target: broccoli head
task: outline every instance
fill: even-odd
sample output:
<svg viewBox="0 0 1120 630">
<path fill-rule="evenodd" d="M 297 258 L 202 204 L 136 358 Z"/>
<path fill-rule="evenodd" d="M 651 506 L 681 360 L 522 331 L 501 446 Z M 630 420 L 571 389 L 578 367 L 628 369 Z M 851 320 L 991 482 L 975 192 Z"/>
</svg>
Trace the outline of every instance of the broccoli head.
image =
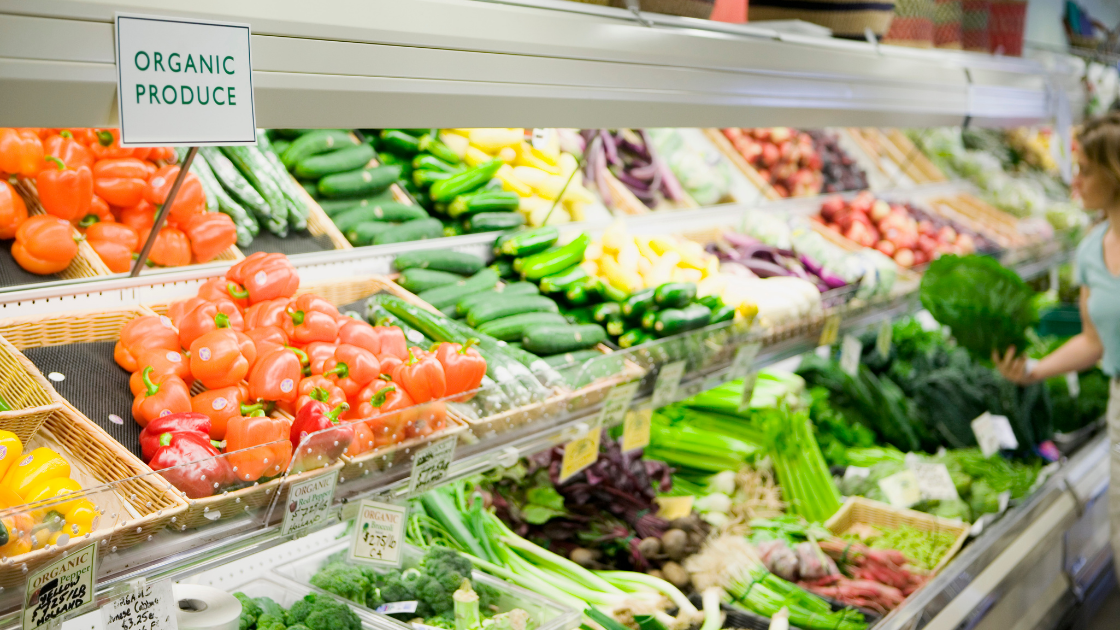
<svg viewBox="0 0 1120 630">
<path fill-rule="evenodd" d="M 288 613 L 288 621 L 290 625 L 301 624 L 305 626 L 310 630 L 361 630 L 361 621 L 350 607 L 329 597 L 322 597 L 312 593 L 295 603 Z"/>
<path fill-rule="evenodd" d="M 446 630 L 456 630 L 456 627 L 453 615 L 449 616 L 437 615 L 439 616 L 431 616 L 424 619 L 424 625 L 438 628 L 442 628 Z"/>
<path fill-rule="evenodd" d="M 242 609 L 239 621 L 239 630 L 250 630 L 255 626 L 257 619 L 261 614 L 261 610 L 258 604 L 251 598 L 240 592 L 234 593 L 235 598 L 239 600 L 242 605 Z"/>
<path fill-rule="evenodd" d="M 414 593 L 404 578 L 403 574 L 392 573 L 381 577 L 378 582 L 378 588 L 381 599 L 385 602 L 410 601 L 416 599 Z"/>
<path fill-rule="evenodd" d="M 479 598 L 479 605 L 484 615 L 488 614 L 497 610 L 497 605 L 501 597 L 501 592 L 495 587 L 491 585 L 482 583 L 476 580 L 472 580 L 473 587 Z"/>
<path fill-rule="evenodd" d="M 458 589 L 463 579 L 471 577 L 473 567 L 470 561 L 456 551 L 441 546 L 432 546 L 425 554 L 421 561 L 420 567 L 424 573 L 436 579 L 447 593 L 449 598 L 454 591 Z"/>
<path fill-rule="evenodd" d="M 286 627 L 283 610 L 281 609 L 279 616 L 268 613 L 260 615 L 257 620 L 257 630 L 266 630 L 276 628 L 282 629 Z"/>
<path fill-rule="evenodd" d="M 302 624 L 296 624 L 287 627 L 287 630 L 310 630 L 308 627 Z"/>
<path fill-rule="evenodd" d="M 365 603 L 373 582 L 365 569 L 341 562 L 335 562 L 325 566 L 312 576 L 310 581 L 312 585 L 355 602 Z"/>
</svg>

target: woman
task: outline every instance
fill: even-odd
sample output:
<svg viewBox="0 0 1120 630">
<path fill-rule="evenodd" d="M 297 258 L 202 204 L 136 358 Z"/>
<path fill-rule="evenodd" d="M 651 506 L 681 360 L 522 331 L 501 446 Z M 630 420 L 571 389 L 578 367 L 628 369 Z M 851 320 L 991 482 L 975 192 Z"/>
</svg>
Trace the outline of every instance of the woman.
<svg viewBox="0 0 1120 630">
<path fill-rule="evenodd" d="M 1016 356 L 1017 348 L 1010 347 L 1003 357 L 993 356 L 999 370 L 1008 380 L 1025 385 L 1069 372 L 1080 372 L 1101 363 L 1102 370 L 1111 378 L 1110 398 L 1107 413 L 1107 423 L 1110 442 L 1110 518 L 1114 556 L 1120 558 L 1120 242 L 1120 112 L 1113 112 L 1086 123 L 1078 138 L 1081 148 L 1078 159 L 1080 170 L 1073 184 L 1086 210 L 1103 210 L 1105 220 L 1093 229 L 1078 246 L 1075 259 L 1077 280 L 1080 286 L 1081 333 L 1044 358 L 1036 362 Z"/>
</svg>

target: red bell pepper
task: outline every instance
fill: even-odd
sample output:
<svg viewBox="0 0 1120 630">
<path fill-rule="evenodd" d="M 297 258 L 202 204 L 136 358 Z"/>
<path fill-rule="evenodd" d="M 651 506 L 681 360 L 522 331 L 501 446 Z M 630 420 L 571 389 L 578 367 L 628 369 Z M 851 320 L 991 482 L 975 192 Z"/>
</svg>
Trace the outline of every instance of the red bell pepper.
<svg viewBox="0 0 1120 630">
<path fill-rule="evenodd" d="M 92 171 L 94 192 L 112 206 L 123 208 L 130 208 L 138 205 L 142 201 L 148 178 L 148 171 L 143 162 L 134 158 L 119 158 L 115 159 L 102 159 L 95 163 Z"/>
<path fill-rule="evenodd" d="M 257 358 L 262 357 L 276 349 L 281 349 L 290 344 L 283 330 L 275 326 L 263 326 L 246 330 L 244 334 L 253 341 L 256 351 Z"/>
<path fill-rule="evenodd" d="M 20 175 L 26 177 L 35 177 L 44 166 L 44 150 L 41 139 L 33 130 L 24 129 L 0 128 L 0 171 L 14 175 Z"/>
<path fill-rule="evenodd" d="M 64 162 L 50 155 L 46 159 L 48 165 L 36 175 L 36 187 L 40 202 L 46 213 L 70 222 L 75 223 L 84 218 L 89 213 L 93 192 L 93 176 L 88 166 L 68 167 Z"/>
<path fill-rule="evenodd" d="M 289 298 L 277 298 L 277 299 L 258 302 L 248 307 L 245 311 L 245 325 L 248 330 L 262 327 L 271 326 L 283 329 L 285 321 L 291 320 L 287 313 L 290 302 Z"/>
<path fill-rule="evenodd" d="M 180 345 L 184 348 L 190 348 L 193 341 L 204 334 L 219 329 L 227 328 L 236 331 L 244 331 L 244 321 L 241 313 L 233 302 L 226 300 L 220 300 L 215 302 L 205 302 L 197 306 L 188 313 L 175 320 L 179 330 Z"/>
<path fill-rule="evenodd" d="M 443 368 L 433 354 L 414 348 L 409 348 L 410 359 L 403 363 L 394 370 L 392 380 L 402 386 L 416 403 L 422 403 L 441 398 L 446 395 L 447 386 Z"/>
<path fill-rule="evenodd" d="M 294 296 L 299 284 L 298 274 L 285 255 L 276 253 L 271 254 L 258 252 L 249 256 L 229 269 L 227 278 L 242 285 L 248 291 L 250 303 L 255 304 L 262 301 Z"/>
<path fill-rule="evenodd" d="M 8 182 L 0 180 L 0 239 L 8 240 L 14 238 L 17 230 L 29 217 L 25 202 Z"/>
<path fill-rule="evenodd" d="M 45 155 L 54 157 L 60 160 L 69 167 L 75 169 L 81 166 L 92 167 L 95 161 L 94 157 L 90 150 L 74 137 L 71 131 L 63 129 L 56 135 L 49 136 L 44 144 Z"/>
<path fill-rule="evenodd" d="M 143 427 L 156 418 L 169 414 L 187 412 L 191 410 L 189 390 L 186 384 L 176 376 L 167 376 L 158 384 L 152 381 L 150 377 L 153 370 L 150 366 L 144 368 L 141 374 L 146 389 L 135 396 L 132 408 L 133 418 Z"/>
<path fill-rule="evenodd" d="M 138 352 L 137 359 L 138 370 L 132 374 L 129 381 L 130 389 L 134 396 L 146 389 L 142 376 L 143 368 L 152 367 L 151 379 L 157 383 L 167 376 L 173 375 L 178 377 L 189 386 L 194 380 L 189 367 L 189 360 L 180 350 L 170 350 L 155 348 L 151 348 Z"/>
<path fill-rule="evenodd" d="M 176 224 L 185 225 L 192 217 L 206 212 L 206 200 L 204 191 L 201 183 L 197 176 L 188 172 L 181 185 L 167 217 Z M 150 178 L 144 190 L 144 199 L 150 203 L 157 206 L 163 205 L 180 171 L 179 166 L 164 166 L 156 171 L 155 175 Z"/>
<path fill-rule="evenodd" d="M 151 315 L 138 317 L 131 320 L 123 326 L 120 332 L 120 338 L 114 349 L 114 357 L 119 366 L 130 372 L 138 371 L 137 357 L 142 350 L 153 348 L 169 350 L 176 350 L 180 349 L 178 332 L 172 324 L 171 318 Z"/>
<path fill-rule="evenodd" d="M 171 414 L 155 419 L 145 426 L 139 436 L 139 440 L 144 461 L 149 461 L 160 447 L 160 436 L 165 433 L 176 431 L 193 431 L 202 433 L 208 436 L 211 429 L 211 421 L 206 415 L 193 412 Z"/>
<path fill-rule="evenodd" d="M 380 365 L 375 355 L 360 347 L 347 344 L 340 344 L 336 350 L 333 357 L 325 361 L 323 375 L 333 381 L 349 396 L 357 395 L 361 390 L 380 376 Z"/>
<path fill-rule="evenodd" d="M 408 433 L 404 424 L 403 410 L 412 407 L 414 403 L 405 391 L 398 384 L 385 380 L 377 380 L 359 392 L 358 398 L 362 401 L 351 415 L 351 419 L 359 419 L 365 422 L 373 435 L 375 446 L 379 447 L 402 442 Z"/>
<path fill-rule="evenodd" d="M 350 445 L 354 438 L 353 429 L 346 425 L 339 425 L 339 414 L 349 409 L 349 405 L 344 402 L 333 408 L 322 402 L 314 400 L 299 408 L 290 430 L 290 440 L 300 468 L 309 468 L 308 463 L 320 460 L 323 465 L 334 462 Z M 313 435 L 321 431 L 326 433 Z"/>
<path fill-rule="evenodd" d="M 316 341 L 333 341 L 337 338 L 339 326 L 339 314 L 336 308 L 324 299 L 312 294 L 306 294 L 294 299 L 287 310 L 288 318 L 283 321 L 283 328 L 290 339 L 295 343 L 304 344 Z"/>
<path fill-rule="evenodd" d="M 189 498 L 196 499 L 208 497 L 218 493 L 234 482 L 233 472 L 227 457 L 221 456 L 206 433 L 198 431 L 174 431 L 162 433 L 159 437 L 160 449 L 155 452 L 149 465 Z"/>
<path fill-rule="evenodd" d="M 252 405 L 246 404 L 248 397 L 248 390 L 245 384 L 240 384 L 201 392 L 191 398 L 191 405 L 192 411 L 205 415 L 209 418 L 210 424 L 209 434 L 212 439 L 221 441 L 225 439 L 228 423 L 232 418 L 243 416 L 262 408 L 262 404 Z"/>
<path fill-rule="evenodd" d="M 35 215 L 22 222 L 15 234 L 15 241 L 12 245 L 11 255 L 22 268 L 34 274 L 45 275 L 61 272 L 68 267 L 78 251 L 77 240 L 73 232 L 73 226 L 68 222 L 52 215 Z"/>
<path fill-rule="evenodd" d="M 190 368 L 195 377 L 209 389 L 214 389 L 233 385 L 243 379 L 249 372 L 249 361 L 242 351 L 242 340 L 237 337 L 236 331 L 225 328 L 221 328 L 204 334 L 195 339 L 190 346 Z"/>
<path fill-rule="evenodd" d="M 248 415 L 232 419 L 227 425 L 226 442 L 226 453 L 238 479 L 245 481 L 255 481 L 265 476 L 271 477 L 286 472 L 291 459 L 292 447 L 289 437 L 289 426 L 286 420 L 265 416 L 263 411 L 255 411 Z"/>
<path fill-rule="evenodd" d="M 308 366 L 310 374 L 317 375 L 321 375 L 325 369 L 324 364 L 327 360 L 332 358 L 338 347 L 337 343 L 322 341 L 316 341 L 308 344 L 303 348 L 308 356 Z"/>
<path fill-rule="evenodd" d="M 248 296 L 243 287 L 222 277 L 207 280 L 199 289 L 197 296 L 202 299 L 209 301 L 228 300 L 237 305 L 242 312 L 248 307 Z"/>
<path fill-rule="evenodd" d="M 297 386 L 302 376 L 302 360 L 307 357 L 302 351 L 288 346 L 259 357 L 248 376 L 249 398 L 255 401 L 277 401 L 294 402 L 299 396 Z"/>
<path fill-rule="evenodd" d="M 446 383 L 446 394 L 451 395 L 473 390 L 479 387 L 486 373 L 487 365 L 485 360 L 477 350 L 472 347 L 479 341 L 472 337 L 464 345 L 448 342 L 440 343 L 435 350 L 435 357 L 443 367 Z"/>
<path fill-rule="evenodd" d="M 229 216 L 218 212 L 204 212 L 192 216 L 182 224 L 182 228 L 190 239 L 192 252 L 196 261 L 200 263 L 209 262 L 236 244 L 237 237 L 235 225 Z"/>
</svg>

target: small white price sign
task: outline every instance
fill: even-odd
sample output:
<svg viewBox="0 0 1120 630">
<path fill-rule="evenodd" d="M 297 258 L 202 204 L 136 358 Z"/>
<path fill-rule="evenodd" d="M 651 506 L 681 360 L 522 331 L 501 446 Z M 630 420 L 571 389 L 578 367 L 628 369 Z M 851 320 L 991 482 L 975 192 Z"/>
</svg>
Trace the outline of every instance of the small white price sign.
<svg viewBox="0 0 1120 630">
<path fill-rule="evenodd" d="M 108 602 L 100 608 L 104 630 L 177 630 L 176 612 L 177 608 L 177 601 L 174 597 L 170 581 L 163 580 L 152 583 L 142 583 L 128 592 Z"/>
<path fill-rule="evenodd" d="M 880 480 L 878 485 L 890 504 L 895 507 L 908 508 L 916 504 L 921 500 L 921 496 L 917 478 L 912 470 L 908 469 Z"/>
<path fill-rule="evenodd" d="M 817 346 L 829 346 L 835 343 L 838 337 L 841 321 L 839 314 L 835 314 L 830 316 L 825 320 Z"/>
<path fill-rule="evenodd" d="M 919 490 L 922 500 L 957 500 L 959 497 L 951 476 L 946 466 L 940 463 L 923 462 L 916 456 L 909 453 L 906 457 L 907 467 L 913 472 L 917 480 Z"/>
<path fill-rule="evenodd" d="M 627 413 L 623 426 L 622 451 L 627 452 L 645 447 L 650 443 L 652 409 L 647 407 L 642 409 L 632 410 Z"/>
<path fill-rule="evenodd" d="M 989 457 L 1002 449 L 1013 449 L 1018 448 L 1018 443 L 1008 419 L 1004 416 L 993 415 L 987 412 L 972 421 L 971 426 L 981 451 L 985 457 Z"/>
<path fill-rule="evenodd" d="M 598 422 L 594 424 L 586 433 L 568 442 L 564 448 L 559 483 L 563 483 L 571 477 L 597 461 L 599 451 L 601 435 L 601 426 Z"/>
<path fill-rule="evenodd" d="M 844 336 L 841 347 L 840 367 L 846 373 L 853 377 L 858 376 L 860 362 L 862 353 L 862 344 L 856 336 L 849 334 Z"/>
<path fill-rule="evenodd" d="M 881 323 L 876 340 L 876 349 L 881 358 L 888 358 L 892 346 L 893 338 L 893 326 L 890 320 L 885 320 Z"/>
<path fill-rule="evenodd" d="M 759 343 L 749 343 L 739 347 L 737 351 L 731 367 L 730 373 L 731 379 L 739 379 L 744 378 L 751 372 L 758 353 L 761 347 Z"/>
<path fill-rule="evenodd" d="M 598 425 L 605 427 L 610 427 L 621 423 L 624 419 L 626 413 L 640 384 L 637 380 L 618 385 L 611 389 L 605 398 L 599 416 Z"/>
<path fill-rule="evenodd" d="M 423 449 L 417 452 L 413 460 L 409 486 L 410 496 L 422 493 L 439 484 L 447 475 L 457 442 L 457 437 L 453 436 L 431 444 Z"/>
<path fill-rule="evenodd" d="M 401 553 L 404 545 L 404 532 L 407 519 L 407 506 L 381 503 L 366 499 L 361 501 L 349 552 L 349 558 L 354 561 L 383 567 L 399 567 L 402 559 Z"/>
<path fill-rule="evenodd" d="M 325 517 L 332 503 L 339 471 L 335 470 L 326 475 L 311 478 L 291 485 L 282 524 L 282 536 L 305 533 L 307 529 L 320 523 Z"/>
<path fill-rule="evenodd" d="M 672 403 L 676 401 L 679 386 L 686 367 L 686 362 L 682 360 L 663 365 L 659 370 L 652 397 L 652 407 L 656 409 Z"/>
<path fill-rule="evenodd" d="M 752 371 L 743 378 L 743 384 L 741 392 L 741 396 L 738 409 L 741 412 L 745 411 L 750 408 L 750 404 L 753 397 L 753 393 L 759 374 L 757 371 Z"/>
<path fill-rule="evenodd" d="M 65 619 L 93 602 L 93 575 L 96 567 L 97 553 L 96 543 L 92 543 L 56 559 L 30 575 L 25 584 L 25 596 L 22 620 L 23 630 L 35 630 L 58 625 Z"/>
<path fill-rule="evenodd" d="M 1073 371 L 1065 373 L 1065 378 L 1069 394 L 1071 398 L 1078 398 L 1080 393 L 1080 389 L 1079 376 L 1077 372 L 1071 372 Z"/>
</svg>

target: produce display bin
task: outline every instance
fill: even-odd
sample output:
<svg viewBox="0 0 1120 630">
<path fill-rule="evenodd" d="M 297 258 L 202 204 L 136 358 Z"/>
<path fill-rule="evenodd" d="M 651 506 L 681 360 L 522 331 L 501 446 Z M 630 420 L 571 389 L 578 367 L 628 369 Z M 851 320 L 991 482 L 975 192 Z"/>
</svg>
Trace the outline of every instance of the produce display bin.
<svg viewBox="0 0 1120 630">
<path fill-rule="evenodd" d="M 935 566 L 931 568 L 930 575 L 935 575 L 943 569 L 960 550 L 969 536 L 971 529 L 970 525 L 961 521 L 945 519 L 913 510 L 895 508 L 886 504 L 861 497 L 850 497 L 827 522 L 825 526 L 837 536 L 842 536 L 857 524 L 868 525 L 890 529 L 905 525 L 927 532 L 947 532 L 953 535 L 954 541 Z"/>
<path fill-rule="evenodd" d="M 231 593 L 240 592 L 250 597 L 269 597 L 285 608 L 289 608 L 298 601 L 316 590 L 289 580 L 282 576 L 269 576 L 252 578 L 237 586 L 229 589 Z M 351 607 L 357 615 L 361 619 L 363 630 L 409 630 L 410 626 L 387 616 L 381 615 L 355 605 Z"/>
<path fill-rule="evenodd" d="M 495 588 L 502 594 L 498 603 L 499 613 L 518 608 L 525 610 L 533 620 L 534 630 L 567 630 L 578 626 L 580 613 L 527 590 L 476 570 L 471 578 Z M 343 542 L 276 568 L 277 573 L 302 585 L 310 585 L 312 576 L 336 554 L 345 555 L 349 542 Z M 402 554 L 402 569 L 412 568 L 418 565 L 424 553 L 423 549 L 407 543 Z M 373 615 L 371 610 L 362 605 L 333 594 L 331 596 L 351 604 L 355 608 Z M 312 586 L 318 592 L 327 593 Z"/>
</svg>

